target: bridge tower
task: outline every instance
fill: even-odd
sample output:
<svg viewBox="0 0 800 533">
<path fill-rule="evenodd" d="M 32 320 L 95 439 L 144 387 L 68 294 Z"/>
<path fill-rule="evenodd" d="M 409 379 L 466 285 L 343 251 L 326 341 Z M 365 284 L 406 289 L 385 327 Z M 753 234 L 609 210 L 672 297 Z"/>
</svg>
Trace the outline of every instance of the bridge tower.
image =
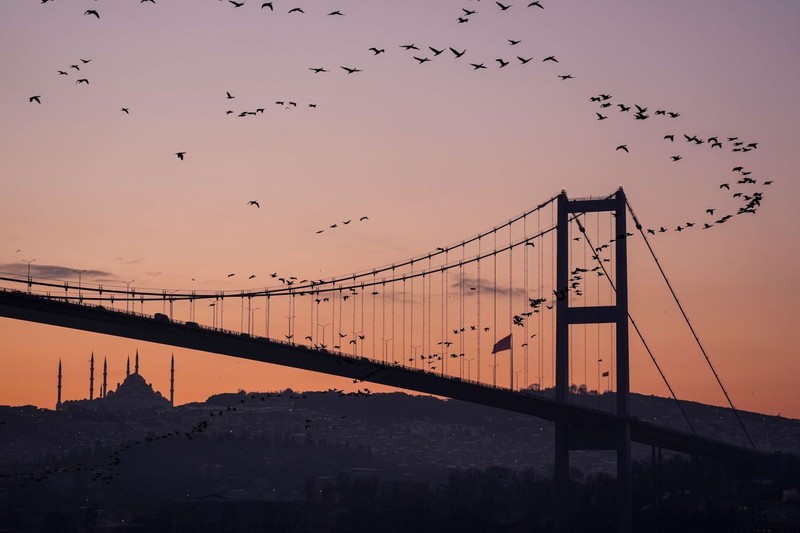
<svg viewBox="0 0 800 533">
<path fill-rule="evenodd" d="M 616 349 L 616 413 L 621 419 L 614 427 L 590 427 L 562 422 L 556 424 L 555 453 L 555 492 L 556 532 L 563 533 L 569 531 L 569 450 L 617 450 L 618 520 L 617 532 L 626 533 L 632 532 L 632 493 L 631 446 L 629 412 L 629 361 L 626 224 L 626 202 L 624 192 L 620 187 L 613 196 L 601 199 L 582 199 L 570 200 L 564 191 L 558 196 L 557 204 L 556 311 L 556 400 L 565 403 L 569 402 L 569 327 L 574 324 L 594 324 L 607 323 L 615 325 Z M 568 294 L 570 273 L 569 250 L 569 220 L 573 213 L 610 212 L 615 218 L 615 244 L 614 279 L 616 294 L 614 305 L 570 307 Z"/>
</svg>

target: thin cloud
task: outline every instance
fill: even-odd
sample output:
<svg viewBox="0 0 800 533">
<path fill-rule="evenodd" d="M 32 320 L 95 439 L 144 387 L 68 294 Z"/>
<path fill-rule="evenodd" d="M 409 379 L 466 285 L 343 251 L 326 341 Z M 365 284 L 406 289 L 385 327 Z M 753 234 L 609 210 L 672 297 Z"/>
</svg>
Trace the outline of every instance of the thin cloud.
<svg viewBox="0 0 800 533">
<path fill-rule="evenodd" d="M 489 293 L 495 290 L 494 284 L 491 280 L 472 278 L 465 275 L 464 282 L 465 295 L 471 295 L 476 294 L 478 289 L 483 293 Z M 506 286 L 501 285 L 497 285 L 496 289 L 498 296 L 506 297 L 510 295 L 514 298 L 522 298 L 526 296 L 523 288 L 517 287 L 510 289 Z M 459 281 L 456 281 L 451 284 L 451 289 L 458 289 L 460 285 Z"/>
<path fill-rule="evenodd" d="M 83 269 L 72 267 L 56 265 L 50 265 L 30 263 L 30 275 L 34 278 L 42 278 L 54 280 L 72 280 L 78 278 L 78 272 L 82 271 L 81 278 L 85 280 L 96 280 L 115 276 L 111 273 L 103 270 Z M 0 264 L 0 271 L 17 276 L 28 276 L 28 264 L 24 263 L 7 263 L 5 264 Z"/>
</svg>

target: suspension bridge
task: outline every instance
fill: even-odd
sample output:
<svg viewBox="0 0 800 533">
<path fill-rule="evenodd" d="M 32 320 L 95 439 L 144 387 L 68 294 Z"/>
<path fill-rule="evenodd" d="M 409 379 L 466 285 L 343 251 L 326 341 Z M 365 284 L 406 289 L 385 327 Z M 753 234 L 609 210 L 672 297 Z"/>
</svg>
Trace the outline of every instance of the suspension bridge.
<svg viewBox="0 0 800 533">
<path fill-rule="evenodd" d="M 634 238 L 648 239 L 621 189 L 605 198 L 572 199 L 561 193 L 485 232 L 406 260 L 342 276 L 316 280 L 272 274 L 273 286 L 235 291 L 152 289 L 54 280 L 8 275 L 0 276 L 0 316 L 243 358 L 457 399 L 534 416 L 556 423 L 555 474 L 557 531 L 568 531 L 568 478 L 570 450 L 605 449 L 617 452 L 619 531 L 632 531 L 631 442 L 710 458 L 736 465 L 753 464 L 768 456 L 756 450 L 743 424 L 750 447 L 742 447 L 698 435 L 686 414 L 686 430 L 666 428 L 631 417 L 629 407 L 629 328 L 637 334 L 672 394 L 672 389 L 628 308 L 627 241 Z M 569 393 L 582 369 L 584 384 L 595 378 L 597 392 L 604 387 L 617 393 L 614 411 L 594 410 L 573 402 Z M 663 270 L 660 271 L 737 419 L 742 422 Z M 546 388 L 555 388 L 555 398 L 543 394 Z"/>
</svg>

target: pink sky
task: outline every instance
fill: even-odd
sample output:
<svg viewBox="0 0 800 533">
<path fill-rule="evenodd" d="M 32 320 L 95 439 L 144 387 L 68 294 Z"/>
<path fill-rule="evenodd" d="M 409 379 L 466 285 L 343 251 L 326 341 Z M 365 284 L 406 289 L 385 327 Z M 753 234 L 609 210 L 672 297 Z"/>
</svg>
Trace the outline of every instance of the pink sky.
<svg viewBox="0 0 800 533">
<path fill-rule="evenodd" d="M 707 207 L 724 211 L 740 205 L 718 186 L 739 178 L 730 168 L 742 165 L 760 181 L 774 179 L 757 214 L 742 216 L 712 230 L 659 234 L 651 240 L 736 404 L 745 409 L 800 418 L 797 323 L 798 201 L 796 130 L 800 117 L 799 5 L 795 2 L 544 2 L 544 11 L 519 3 L 502 13 L 492 1 L 276 3 L 272 14 L 251 0 L 240 8 L 214 0 L 97 3 L 99 21 L 75 3 L 10 0 L 0 5 L 0 151 L 0 264 L 10 271 L 35 258 L 36 263 L 107 272 L 111 278 L 145 287 L 213 290 L 250 288 L 245 274 L 290 273 L 311 279 L 363 270 L 420 254 L 497 225 L 564 189 L 575 197 L 610 193 L 621 184 L 645 226 L 669 226 L 703 219 Z M 0 404 L 54 405 L 56 361 L 65 360 L 65 398 L 85 396 L 88 353 L 109 357 L 114 385 L 123 373 L 125 356 L 140 348 L 145 376 L 166 391 L 171 348 L 1 319 Z M 719 404 L 724 401 L 639 242 L 630 249 L 631 307 L 681 398 Z M 178 402 L 200 400 L 220 390 L 343 387 L 343 380 L 175 349 L 179 371 Z M 654 116 L 642 122 L 608 107 L 609 120 L 597 121 L 591 95 L 612 94 L 613 101 L 681 112 L 677 120 Z M 651 364 L 633 339 L 633 391 L 666 395 Z M 738 137 L 759 147 L 745 154 L 688 145 L 681 135 Z M 370 222 L 316 236 L 318 227 L 368 214 Z M 459 60 L 448 51 L 436 57 L 426 47 L 468 49 Z M 224 111 L 267 109 L 255 117 L 239 118 Z M 464 7 L 478 11 L 466 25 L 455 22 Z M 287 110 L 273 102 L 292 100 L 299 107 Z M 423 50 L 406 53 L 399 45 L 413 43 Z M 359 67 L 363 72 L 347 76 L 341 66 Z M 487 70 L 474 71 L 468 63 L 486 63 Z M 325 67 L 330 73 L 313 74 L 308 67 Z M 667 132 L 677 135 L 674 145 L 662 139 Z M 412 55 L 434 59 L 419 66 Z M 286 14 L 297 4 L 306 14 Z M 513 61 L 500 70 L 496 58 Z M 516 56 L 535 59 L 521 66 Z M 345 17 L 325 16 L 338 8 Z M 552 54 L 560 63 L 541 63 Z M 374 57 L 372 45 L 387 51 Z M 27 100 L 41 94 L 41 106 Z M 614 149 L 627 143 L 629 155 Z M 258 199 L 261 210 L 245 205 Z"/>
</svg>

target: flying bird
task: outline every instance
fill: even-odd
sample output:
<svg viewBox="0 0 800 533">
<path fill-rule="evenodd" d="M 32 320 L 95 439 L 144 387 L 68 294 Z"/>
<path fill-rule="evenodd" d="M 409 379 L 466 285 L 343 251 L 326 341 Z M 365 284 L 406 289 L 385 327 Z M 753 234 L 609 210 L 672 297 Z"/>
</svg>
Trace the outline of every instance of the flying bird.
<svg viewBox="0 0 800 533">
<path fill-rule="evenodd" d="M 678 155 L 674 155 L 676 156 L 671 156 L 672 161 L 676 162 L 682 159 L 682 156 Z"/>
<path fill-rule="evenodd" d="M 261 5 L 261 9 L 267 7 L 271 10 L 269 11 L 274 11 L 274 8 L 272 2 L 266 2 Z"/>
<path fill-rule="evenodd" d="M 358 220 L 360 221 L 369 220 L 367 216 L 363 216 Z"/>
<path fill-rule="evenodd" d="M 127 114 L 129 114 L 129 108 L 123 108 L 125 107 L 121 108 L 121 111 Z"/>
<path fill-rule="evenodd" d="M 68 73 L 64 71 L 60 70 L 58 72 L 59 75 L 68 75 Z"/>
<path fill-rule="evenodd" d="M 40 104 L 41 104 L 40 97 L 41 99 L 41 95 L 35 95 L 37 96 L 33 96 L 29 97 L 29 103 L 36 102 Z"/>
<path fill-rule="evenodd" d="M 317 73 L 327 72 L 329 71 L 321 67 L 317 68 L 315 68 L 309 67 L 309 70 L 314 71 L 312 72 Z"/>
<path fill-rule="evenodd" d="M 340 68 L 341 68 L 347 72 L 347 74 L 351 74 L 359 72 L 362 72 L 362 70 L 355 68 L 353 68 L 341 66 Z"/>
<path fill-rule="evenodd" d="M 76 82 L 76 84 L 84 83 L 88 85 L 89 83 L 88 79 L 84 78 L 80 79 L 79 78 Z"/>
<path fill-rule="evenodd" d="M 624 145 L 620 145 L 616 148 L 617 152 L 618 150 L 622 150 L 626 152 L 626 153 L 630 153 L 629 152 L 627 145 L 623 144 Z"/>
<path fill-rule="evenodd" d="M 97 10 L 90 9 L 92 10 L 86 10 L 84 14 L 84 16 L 88 15 L 92 15 L 99 19 L 99 14 Z"/>
<path fill-rule="evenodd" d="M 551 61 L 554 62 L 558 62 L 558 60 L 554 57 L 556 56 L 549 56 L 545 58 L 544 57 L 543 62 Z"/>
<path fill-rule="evenodd" d="M 385 49 L 381 48 L 382 49 L 378 49 L 377 47 L 372 47 L 368 49 L 374 53 L 374 55 L 377 55 L 381 53 L 385 53 Z"/>
<path fill-rule="evenodd" d="M 494 60 L 496 61 L 500 64 L 499 68 L 502 68 L 508 65 L 510 63 L 507 61 L 502 60 L 504 59 L 498 59 Z"/>
<path fill-rule="evenodd" d="M 598 112 L 596 112 L 597 118 L 598 116 L 597 120 L 602 120 L 607 119 L 607 116 L 605 116 L 601 114 Z"/>
<path fill-rule="evenodd" d="M 258 208 L 260 209 L 260 205 L 258 201 L 254 200 L 251 200 L 250 202 L 249 200 L 247 205 L 254 205 Z"/>
<path fill-rule="evenodd" d="M 329 16 L 342 16 L 344 15 L 341 11 L 337 10 L 334 11 L 327 14 Z"/>
<path fill-rule="evenodd" d="M 509 44 L 512 46 L 519 44 L 521 41 L 522 40 L 518 40 L 508 39 Z"/>
<path fill-rule="evenodd" d="M 517 58 L 521 63 L 522 64 L 526 64 L 532 60 L 534 58 L 532 57 L 527 59 L 519 56 L 517 56 Z"/>
<path fill-rule="evenodd" d="M 243 6 L 245 2 L 244 1 L 240 2 L 237 2 L 233 0 L 229 0 L 229 4 L 230 3 L 236 8 L 242 7 Z"/>
<path fill-rule="evenodd" d="M 235 273 L 231 273 L 226 276 L 229 278 L 235 276 Z"/>
<path fill-rule="evenodd" d="M 178 152 L 174 154 L 181 160 L 184 160 L 184 155 L 185 157 L 186 152 Z"/>
<path fill-rule="evenodd" d="M 414 45 L 416 44 L 411 44 L 409 45 L 400 45 L 400 47 L 405 49 L 406 50 L 419 50 L 419 48 Z"/>
<path fill-rule="evenodd" d="M 529 3 L 527 7 L 538 7 L 542 9 L 544 9 L 544 8 L 540 2 L 539 0 Z"/>
<path fill-rule="evenodd" d="M 482 69 L 486 69 L 487 67 L 482 63 L 478 64 L 472 63 L 469 64 L 474 68 L 474 70 Z"/>
<path fill-rule="evenodd" d="M 454 54 L 455 58 L 459 58 L 463 56 L 466 52 L 466 49 L 460 52 L 457 50 L 451 47 L 450 46 L 450 51 Z"/>
<path fill-rule="evenodd" d="M 233 99 L 236 97 L 232 95 L 231 94 L 231 93 L 227 91 L 226 92 L 226 99 Z"/>
<path fill-rule="evenodd" d="M 413 56 L 413 58 L 419 62 L 419 64 L 423 64 L 423 63 L 431 61 L 431 59 L 426 57 L 422 58 L 421 58 L 417 56 Z"/>
<path fill-rule="evenodd" d="M 297 12 L 301 13 L 305 13 L 304 12 L 301 8 L 297 7 L 295 8 L 293 8 L 287 12 L 290 13 Z"/>
<path fill-rule="evenodd" d="M 496 4 L 500 7 L 501 11 L 504 11 L 512 7 L 509 3 L 509 5 L 505 5 L 501 3 L 498 1 L 496 1 Z"/>
</svg>

